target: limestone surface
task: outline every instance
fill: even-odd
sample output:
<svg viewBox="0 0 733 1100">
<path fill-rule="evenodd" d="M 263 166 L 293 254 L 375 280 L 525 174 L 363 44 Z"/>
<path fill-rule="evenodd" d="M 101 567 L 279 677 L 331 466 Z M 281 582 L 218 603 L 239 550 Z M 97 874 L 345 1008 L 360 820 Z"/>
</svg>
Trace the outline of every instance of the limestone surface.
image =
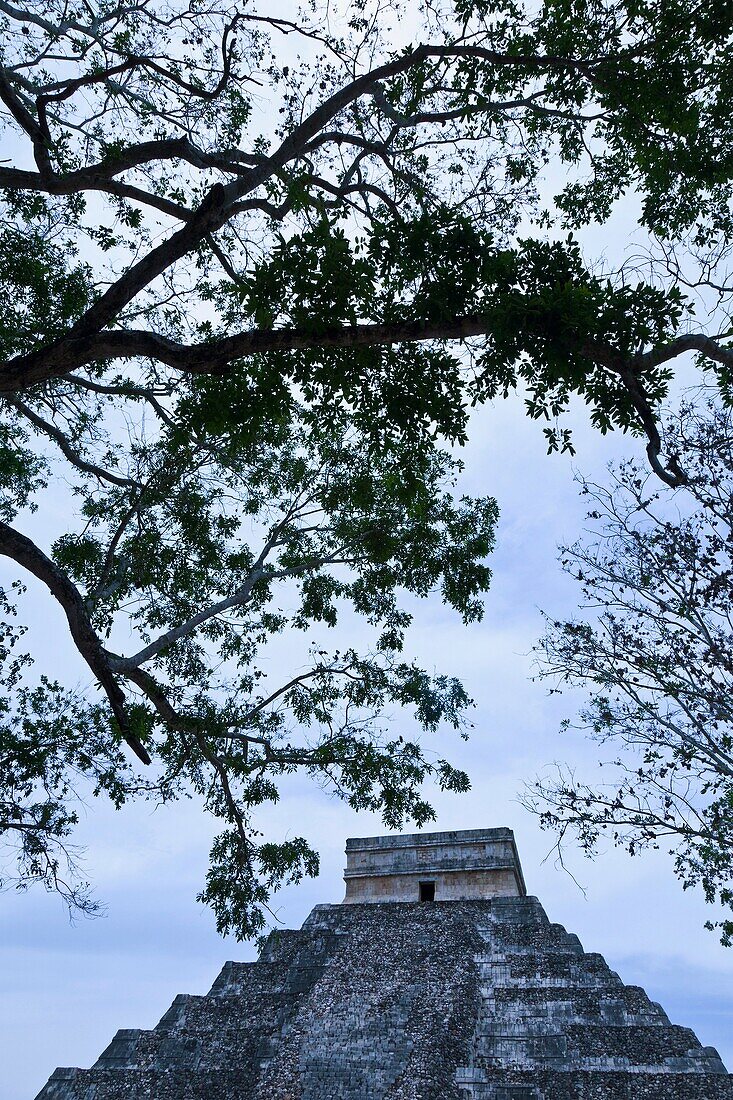
<svg viewBox="0 0 733 1100">
<path fill-rule="evenodd" d="M 526 888 L 513 832 L 508 827 L 348 839 L 346 846 L 347 863 L 344 874 L 346 889 L 345 903 L 427 900 L 451 901 L 502 896 L 525 896 Z"/>
<path fill-rule="evenodd" d="M 712 1048 L 702 1047 L 692 1031 L 673 1023 L 640 987 L 625 985 L 599 954 L 585 953 L 577 937 L 549 921 L 537 898 L 517 896 L 464 901 L 373 903 L 317 906 L 300 930 L 272 933 L 257 963 L 227 963 L 207 996 L 179 995 L 153 1031 L 120 1031 L 91 1070 L 57 1069 L 37 1100 L 425 1100 L 733 1100 L 733 1080 Z"/>
</svg>

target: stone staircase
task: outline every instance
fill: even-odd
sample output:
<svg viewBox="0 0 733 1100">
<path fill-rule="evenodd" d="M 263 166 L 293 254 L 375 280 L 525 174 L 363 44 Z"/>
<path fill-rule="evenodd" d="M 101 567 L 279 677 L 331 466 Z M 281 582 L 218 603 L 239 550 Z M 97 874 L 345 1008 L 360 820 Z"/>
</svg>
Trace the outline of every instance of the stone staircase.
<svg viewBox="0 0 733 1100">
<path fill-rule="evenodd" d="M 551 923 L 536 898 L 496 898 L 486 919 L 478 918 L 476 927 L 484 946 L 476 956 L 481 1002 L 467 1065 L 458 1068 L 455 1080 L 466 1100 L 577 1100 L 587 1098 L 693 1100 L 733 1096 L 731 1081 L 715 1049 L 701 1046 L 692 1030 L 671 1024 L 661 1006 L 651 1001 L 641 987 L 624 985 L 599 954 L 584 952 L 580 940 L 560 925 Z"/>
<path fill-rule="evenodd" d="M 536 898 L 509 897 L 459 902 L 328 905 L 315 908 L 301 930 L 273 933 L 256 963 L 227 963 L 206 996 L 179 995 L 153 1031 L 121 1030 L 91 1069 L 57 1069 L 37 1100 L 733 1100 L 733 1082 L 713 1049 L 702 1047 L 691 1030 L 671 1024 L 663 1010 L 638 987 L 624 985 L 599 954 L 586 954 L 577 938 L 549 921 Z"/>
</svg>

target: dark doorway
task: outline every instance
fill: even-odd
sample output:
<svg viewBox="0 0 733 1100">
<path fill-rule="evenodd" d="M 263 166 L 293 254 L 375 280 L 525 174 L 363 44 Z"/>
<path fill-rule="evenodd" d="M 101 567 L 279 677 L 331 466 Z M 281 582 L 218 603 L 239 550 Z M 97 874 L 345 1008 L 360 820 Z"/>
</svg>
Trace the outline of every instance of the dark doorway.
<svg viewBox="0 0 733 1100">
<path fill-rule="evenodd" d="M 419 882 L 419 900 L 422 902 L 431 902 L 435 900 L 435 882 Z"/>
</svg>

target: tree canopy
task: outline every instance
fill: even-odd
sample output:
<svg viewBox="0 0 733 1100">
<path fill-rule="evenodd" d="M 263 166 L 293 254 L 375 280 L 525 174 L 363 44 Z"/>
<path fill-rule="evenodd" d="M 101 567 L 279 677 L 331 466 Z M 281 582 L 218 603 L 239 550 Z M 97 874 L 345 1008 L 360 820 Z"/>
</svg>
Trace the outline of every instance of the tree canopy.
<svg viewBox="0 0 733 1100">
<path fill-rule="evenodd" d="M 389 825 L 430 815 L 419 786 L 430 773 L 451 789 L 465 789 L 467 778 L 405 736 L 386 734 L 379 717 L 389 705 L 411 705 L 424 728 L 460 723 L 468 701 L 459 683 L 428 676 L 400 653 L 410 616 L 404 596 L 437 590 L 468 621 L 480 616 L 496 517 L 495 502 L 455 497 L 456 463 L 445 447 L 465 441 L 470 407 L 522 387 L 530 416 L 543 420 L 550 450 L 571 447 L 568 431 L 556 422 L 574 394 L 586 401 L 595 426 L 644 434 L 651 467 L 670 486 L 687 476 L 673 454 L 664 454 L 656 417 L 676 359 L 695 349 L 727 383 L 733 355 L 720 331 L 694 326 L 684 297 L 679 240 L 710 282 L 721 277 L 731 233 L 730 6 L 684 0 L 548 1 L 534 10 L 512 0 L 394 5 L 319 5 L 291 20 L 218 0 L 50 0 L 41 8 L 0 1 L 1 203 L 0 440 L 3 493 L 0 548 L 18 585 L 31 573 L 63 607 L 71 637 L 105 700 L 45 679 L 29 686 L 8 584 L 1 761 L 3 837 L 18 838 L 22 883 L 40 878 L 84 906 L 78 886 L 61 878 L 60 850 L 74 822 L 73 777 L 80 773 L 118 802 L 137 794 L 169 799 L 192 785 L 224 824 L 203 895 L 216 909 L 220 927 L 248 934 L 259 927 L 272 888 L 317 866 L 305 840 L 256 843 L 249 812 L 277 794 L 276 778 L 298 767 L 314 773 L 354 805 L 381 809 Z M 632 196 L 675 277 L 660 280 L 603 271 L 585 256 L 575 235 L 592 221 L 605 223 L 623 196 Z M 375 628 L 372 651 L 315 649 L 284 684 L 264 683 L 259 655 L 269 637 L 329 624 L 354 611 Z M 61 483 L 69 499 L 68 523 L 40 546 L 26 533 L 29 514 Z M 565 180 L 553 197 L 548 181 L 559 169 Z M 126 745 L 148 769 L 131 768 Z"/>
<path fill-rule="evenodd" d="M 562 567 L 580 583 L 583 597 L 582 614 L 570 621 L 552 620 L 540 649 L 542 677 L 589 690 L 591 696 L 582 711 L 583 726 L 601 746 L 601 769 L 591 781 L 564 765 L 547 772 L 525 795 L 526 804 L 540 815 L 543 826 L 557 831 L 559 844 L 574 834 L 588 855 L 607 839 L 634 854 L 647 847 L 666 847 L 674 857 L 675 871 L 685 888 L 700 885 L 708 902 L 719 902 L 728 913 L 718 923 L 725 946 L 733 941 L 733 790 L 733 421 L 730 410 L 713 401 L 708 407 L 685 406 L 667 425 L 665 444 L 685 456 L 689 482 L 679 490 L 659 489 L 633 460 L 616 469 L 611 488 L 584 482 L 582 490 L 592 505 L 589 517 L 595 537 L 562 549 Z"/>
</svg>

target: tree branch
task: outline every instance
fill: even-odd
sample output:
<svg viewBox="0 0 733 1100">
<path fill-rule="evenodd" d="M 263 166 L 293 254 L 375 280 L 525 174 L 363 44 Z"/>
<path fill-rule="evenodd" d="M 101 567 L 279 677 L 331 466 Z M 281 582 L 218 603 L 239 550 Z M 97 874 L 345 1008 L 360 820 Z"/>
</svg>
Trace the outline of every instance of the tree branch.
<svg viewBox="0 0 733 1100">
<path fill-rule="evenodd" d="M 44 420 L 32 409 L 16 398 L 8 397 L 7 402 L 33 424 L 40 431 L 56 442 L 59 448 L 70 463 L 83 472 L 91 474 L 99 480 L 108 482 L 124 488 L 141 489 L 140 484 L 132 479 L 121 477 L 85 460 L 70 444 L 62 432 L 54 425 Z"/>
<path fill-rule="evenodd" d="M 699 351 L 706 357 L 725 366 L 733 368 L 733 347 L 722 345 L 713 338 L 699 333 L 684 335 L 664 345 L 633 357 L 630 364 L 634 367 L 642 369 L 659 365 L 672 360 L 680 355 L 690 351 Z"/>
<path fill-rule="evenodd" d="M 48 589 L 61 605 L 65 613 L 71 634 L 77 649 L 104 690 L 125 741 L 144 764 L 151 762 L 147 751 L 130 729 L 125 707 L 125 696 L 113 673 L 110 661 L 111 655 L 103 647 L 91 623 L 81 594 L 66 574 L 29 539 L 0 520 L 0 554 L 12 559 L 39 579 Z"/>
<path fill-rule="evenodd" d="M 240 606 L 247 601 L 256 582 L 269 574 L 260 568 L 252 571 L 244 584 L 231 595 L 203 609 L 183 623 L 171 629 L 131 657 L 114 657 L 111 661 L 111 666 L 116 671 L 127 675 L 131 669 L 138 667 L 152 658 L 181 638 L 186 636 L 203 623 L 231 608 Z"/>
<path fill-rule="evenodd" d="M 74 333 L 51 346 L 7 361 L 0 368 L 0 392 L 13 393 L 54 377 L 59 377 L 93 362 L 135 357 L 152 358 L 186 374 L 221 375 L 227 373 L 236 360 L 252 355 L 332 348 L 348 349 L 440 340 L 463 340 L 488 334 L 491 330 L 489 320 L 483 315 L 472 314 L 436 321 L 406 321 L 383 324 L 340 325 L 316 332 L 299 328 L 252 330 L 203 343 L 186 345 L 147 330 L 112 330 L 82 337 Z M 578 350 L 590 362 L 603 366 L 619 377 L 628 391 L 648 439 L 647 453 L 652 467 L 661 479 L 674 488 L 685 484 L 685 476 L 672 457 L 668 469 L 659 461 L 662 445 L 654 413 L 639 377 L 640 368 L 648 368 L 695 348 L 720 361 L 733 366 L 733 350 L 720 346 L 706 336 L 684 336 L 663 347 L 626 360 L 615 350 L 594 341 L 587 341 Z"/>
</svg>

